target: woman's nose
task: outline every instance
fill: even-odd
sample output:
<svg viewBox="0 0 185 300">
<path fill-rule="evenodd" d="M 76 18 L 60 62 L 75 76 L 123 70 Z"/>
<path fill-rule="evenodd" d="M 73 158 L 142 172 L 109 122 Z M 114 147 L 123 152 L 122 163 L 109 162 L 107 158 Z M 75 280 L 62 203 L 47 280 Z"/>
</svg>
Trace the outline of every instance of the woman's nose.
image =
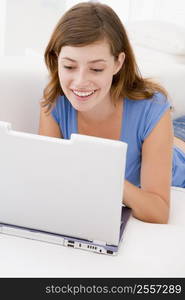
<svg viewBox="0 0 185 300">
<path fill-rule="evenodd" d="M 84 70 L 78 70 L 80 71 L 76 73 L 75 80 L 74 79 L 76 87 L 85 87 L 89 85 L 90 79 L 86 71 Z"/>
</svg>

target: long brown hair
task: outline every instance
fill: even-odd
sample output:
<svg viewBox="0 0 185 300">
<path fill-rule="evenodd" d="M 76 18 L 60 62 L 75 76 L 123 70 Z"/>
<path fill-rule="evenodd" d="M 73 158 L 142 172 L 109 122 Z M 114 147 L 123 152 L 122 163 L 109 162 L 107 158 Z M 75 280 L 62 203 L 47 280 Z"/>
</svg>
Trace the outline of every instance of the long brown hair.
<svg viewBox="0 0 185 300">
<path fill-rule="evenodd" d="M 94 42 L 106 39 L 110 46 L 111 53 L 117 60 L 119 53 L 124 52 L 125 54 L 125 60 L 122 67 L 118 73 L 113 76 L 112 84 L 110 92 L 111 98 L 114 103 L 121 97 L 127 97 L 134 100 L 144 99 L 144 98 L 148 99 L 152 97 L 156 91 L 162 92 L 166 96 L 168 96 L 167 91 L 157 83 L 148 78 L 142 78 L 142 76 L 137 65 L 133 51 L 123 25 L 119 18 L 112 8 L 104 4 L 92 2 L 82 2 L 69 9 L 62 17 L 57 24 L 52 34 L 44 54 L 45 62 L 49 72 L 50 80 L 44 90 L 43 99 L 40 104 L 48 109 L 45 111 L 48 112 L 58 96 L 64 94 L 59 82 L 58 71 L 58 56 L 62 47 L 67 45 L 76 47 L 88 45 Z"/>
</svg>

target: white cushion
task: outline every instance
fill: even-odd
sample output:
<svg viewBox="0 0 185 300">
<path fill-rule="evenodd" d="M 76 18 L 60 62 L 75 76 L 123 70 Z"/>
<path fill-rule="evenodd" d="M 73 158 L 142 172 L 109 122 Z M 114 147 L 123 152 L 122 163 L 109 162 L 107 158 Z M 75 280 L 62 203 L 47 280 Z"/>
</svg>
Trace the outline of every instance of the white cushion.
<svg viewBox="0 0 185 300">
<path fill-rule="evenodd" d="M 185 55 L 173 55 L 168 53 L 162 52 L 158 50 L 153 50 L 155 49 L 139 46 L 134 43 L 132 43 L 132 47 L 137 61 L 145 61 L 152 62 L 150 61 L 157 63 L 158 65 L 171 64 L 184 64 L 184 68 L 185 66 Z"/>
<path fill-rule="evenodd" d="M 180 225 L 185 227 L 185 188 L 181 188 L 172 186 L 171 189 L 171 198 L 170 211 L 169 224 L 172 225 Z"/>
<path fill-rule="evenodd" d="M 38 133 L 39 116 L 39 112 L 40 108 L 39 103 L 41 99 L 43 94 L 43 90 L 48 80 L 47 75 L 46 67 L 44 66 L 42 61 L 35 57 L 13 56 L 7 56 L 3 57 L 0 57 L 0 121 L 11 122 L 13 130 L 22 131 L 33 133 Z"/>
<path fill-rule="evenodd" d="M 185 55 L 185 28 L 175 24 L 169 22 L 150 20 L 144 20 L 142 21 L 138 21 L 126 23 L 125 26 L 129 37 L 132 42 L 140 46 L 154 49 L 163 52 L 176 55 Z"/>
<path fill-rule="evenodd" d="M 155 61 L 146 61 L 141 59 L 139 60 L 138 61 L 138 65 L 140 70 L 143 77 L 148 77 L 159 83 L 164 87 L 165 87 L 167 91 L 169 94 L 169 99 L 171 103 L 174 107 L 173 118 L 174 119 L 183 115 L 185 115 L 185 65 L 172 63 L 166 64 L 159 63 L 158 65 Z"/>
</svg>

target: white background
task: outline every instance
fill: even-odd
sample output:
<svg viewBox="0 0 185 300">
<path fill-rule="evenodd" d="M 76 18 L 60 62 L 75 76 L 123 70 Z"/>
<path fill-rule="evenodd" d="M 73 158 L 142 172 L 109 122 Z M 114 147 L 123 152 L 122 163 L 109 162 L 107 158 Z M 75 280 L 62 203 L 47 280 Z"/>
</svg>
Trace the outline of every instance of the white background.
<svg viewBox="0 0 185 300">
<path fill-rule="evenodd" d="M 65 11 L 73 5 L 83 1 L 71 0 L 4 0 L 0 0 L 0 56 L 8 56 L 17 55 L 15 56 L 29 55 L 29 53 L 36 53 L 43 55 L 46 46 L 52 32 L 59 19 Z M 165 20 L 179 25 L 185 27 L 185 0 L 126 0 L 122 1 L 118 0 L 102 0 L 101 2 L 110 5 L 120 17 L 123 23 L 128 21 L 152 19 L 153 20 Z"/>
</svg>

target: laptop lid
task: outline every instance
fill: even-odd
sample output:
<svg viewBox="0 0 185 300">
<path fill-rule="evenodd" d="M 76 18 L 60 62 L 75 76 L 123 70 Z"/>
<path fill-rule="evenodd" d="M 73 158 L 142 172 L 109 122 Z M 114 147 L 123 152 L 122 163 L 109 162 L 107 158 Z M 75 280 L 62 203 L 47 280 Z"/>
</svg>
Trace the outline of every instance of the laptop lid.
<svg viewBox="0 0 185 300">
<path fill-rule="evenodd" d="M 108 244 L 113 245 L 118 245 L 119 241 L 123 191 L 127 144 L 123 142 L 77 134 L 72 134 L 70 140 L 59 139 L 11 130 L 11 123 L 0 122 L 0 137 L 1 141 L 0 154 L 0 177 L 1 181 L 0 192 L 0 223 L 10 224 L 89 240 L 96 241 L 104 241 Z"/>
</svg>

